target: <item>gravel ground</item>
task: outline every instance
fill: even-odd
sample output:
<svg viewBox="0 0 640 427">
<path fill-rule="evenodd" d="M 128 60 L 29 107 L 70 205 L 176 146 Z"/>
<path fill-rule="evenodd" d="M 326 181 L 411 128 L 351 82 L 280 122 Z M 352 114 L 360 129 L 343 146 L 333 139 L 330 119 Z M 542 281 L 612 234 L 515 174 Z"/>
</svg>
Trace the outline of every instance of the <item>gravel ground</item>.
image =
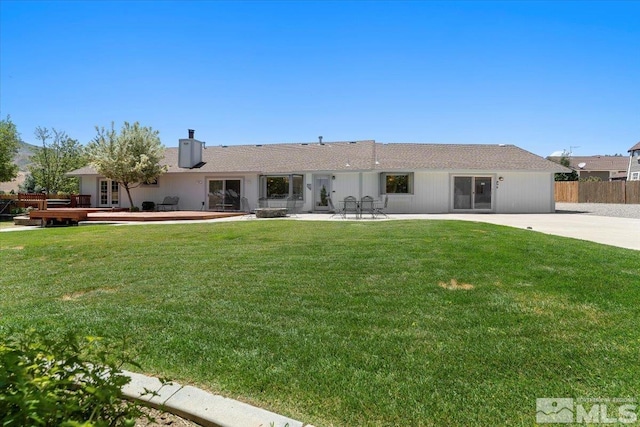
<svg viewBox="0 0 640 427">
<path fill-rule="evenodd" d="M 606 216 L 628 218 L 636 218 L 640 219 L 640 204 L 616 204 L 594 203 L 556 203 L 556 211 L 560 213 L 580 213 L 590 215 Z"/>
</svg>

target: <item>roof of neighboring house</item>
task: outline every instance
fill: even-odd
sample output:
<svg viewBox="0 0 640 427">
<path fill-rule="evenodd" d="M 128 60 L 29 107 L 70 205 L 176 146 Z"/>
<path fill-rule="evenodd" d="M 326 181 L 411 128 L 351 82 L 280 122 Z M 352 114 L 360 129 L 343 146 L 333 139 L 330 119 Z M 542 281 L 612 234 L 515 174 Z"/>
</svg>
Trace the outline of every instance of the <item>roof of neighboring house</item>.
<svg viewBox="0 0 640 427">
<path fill-rule="evenodd" d="M 178 148 L 167 148 L 163 164 L 168 165 L 168 173 L 202 172 L 209 173 L 255 172 L 260 174 L 324 171 L 353 171 L 374 170 L 383 171 L 428 169 L 429 170 L 510 170 L 560 172 L 570 171 L 562 166 L 513 145 L 392 143 L 387 144 L 377 143 L 372 140 L 350 142 L 300 143 L 223 146 L 207 146 L 202 153 L 202 161 L 206 163 L 201 168 L 187 169 L 178 167 Z M 85 167 L 70 173 L 74 175 L 91 175 L 96 173 L 92 167 Z"/>
<path fill-rule="evenodd" d="M 639 142 L 636 144 L 627 151 L 630 152 L 634 150 L 640 150 L 640 142 Z"/>
<path fill-rule="evenodd" d="M 591 172 L 595 171 L 626 172 L 629 162 L 629 158 L 622 156 L 608 156 L 596 155 L 594 156 L 572 156 L 568 158 L 571 168 L 579 171 L 581 170 Z M 549 158 L 550 160 L 559 161 L 560 158 Z"/>
</svg>

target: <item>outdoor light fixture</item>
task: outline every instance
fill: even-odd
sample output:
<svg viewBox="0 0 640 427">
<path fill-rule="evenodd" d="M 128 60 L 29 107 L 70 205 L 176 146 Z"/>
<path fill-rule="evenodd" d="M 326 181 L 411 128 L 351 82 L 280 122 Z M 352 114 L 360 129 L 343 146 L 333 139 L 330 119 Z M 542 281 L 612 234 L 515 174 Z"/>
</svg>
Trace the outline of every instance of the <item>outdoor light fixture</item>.
<svg viewBox="0 0 640 427">
<path fill-rule="evenodd" d="M 504 179 L 505 178 L 501 176 L 497 179 L 500 181 L 503 181 Z"/>
</svg>

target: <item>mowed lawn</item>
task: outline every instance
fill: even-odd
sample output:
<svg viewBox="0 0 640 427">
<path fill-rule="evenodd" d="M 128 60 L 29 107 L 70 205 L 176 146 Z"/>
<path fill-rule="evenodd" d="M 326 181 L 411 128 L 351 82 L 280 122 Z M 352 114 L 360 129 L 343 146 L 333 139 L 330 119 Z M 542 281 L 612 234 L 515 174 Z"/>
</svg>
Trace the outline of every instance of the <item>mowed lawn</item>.
<svg viewBox="0 0 640 427">
<path fill-rule="evenodd" d="M 481 223 L 442 221 L 320 222 L 253 220 L 185 225 L 95 226 L 0 233 L 0 335 L 9 327 L 47 329 L 127 339 L 127 347 L 148 373 L 191 384 L 319 426 L 535 425 L 536 397 L 596 398 L 640 398 L 640 252 Z"/>
</svg>

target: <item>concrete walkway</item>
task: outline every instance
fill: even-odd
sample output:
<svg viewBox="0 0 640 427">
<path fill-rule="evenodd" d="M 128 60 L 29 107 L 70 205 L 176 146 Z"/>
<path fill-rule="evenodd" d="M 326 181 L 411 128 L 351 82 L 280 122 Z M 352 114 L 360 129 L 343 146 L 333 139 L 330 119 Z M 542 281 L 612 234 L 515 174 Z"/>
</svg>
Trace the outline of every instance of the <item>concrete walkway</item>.
<svg viewBox="0 0 640 427">
<path fill-rule="evenodd" d="M 123 388 L 123 393 L 126 397 L 146 403 L 153 407 L 172 413 L 206 427 L 301 427 L 306 426 L 302 422 L 238 401 L 209 393 L 194 387 L 171 383 L 162 384 L 158 379 L 140 374 L 124 371 L 123 373 L 131 378 L 131 382 Z M 155 391 L 157 395 L 149 395 L 147 391 Z"/>
</svg>

